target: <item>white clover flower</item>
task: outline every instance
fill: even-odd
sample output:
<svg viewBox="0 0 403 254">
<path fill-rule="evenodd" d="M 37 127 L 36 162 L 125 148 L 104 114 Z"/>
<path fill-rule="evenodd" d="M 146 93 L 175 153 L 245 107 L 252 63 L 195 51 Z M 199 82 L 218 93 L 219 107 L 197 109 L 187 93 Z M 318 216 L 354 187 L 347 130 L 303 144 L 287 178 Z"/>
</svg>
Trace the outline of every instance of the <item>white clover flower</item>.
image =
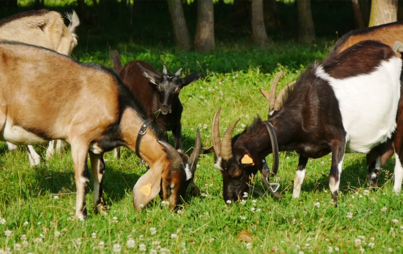
<svg viewBox="0 0 403 254">
<path fill-rule="evenodd" d="M 339 248 L 337 247 L 334 248 L 336 252 L 339 252 Z"/>
<path fill-rule="evenodd" d="M 23 247 L 27 247 L 29 245 L 28 241 L 24 240 L 22 243 Z"/>
<path fill-rule="evenodd" d="M 91 238 L 94 238 L 95 240 L 96 236 L 96 233 L 94 232 L 92 233 L 91 234 Z"/>
<path fill-rule="evenodd" d="M 392 253 L 393 251 L 393 249 L 389 247 L 388 250 L 389 253 Z"/>
<path fill-rule="evenodd" d="M 374 242 L 375 240 L 374 236 L 373 238 L 372 236 L 370 239 L 371 242 Z"/>
<path fill-rule="evenodd" d="M 77 238 L 75 241 L 77 245 L 81 245 L 82 241 L 81 243 L 81 238 Z"/>
<path fill-rule="evenodd" d="M 396 219 L 392 219 L 392 222 L 396 224 L 400 222 Z"/>
<path fill-rule="evenodd" d="M 354 240 L 356 245 L 362 244 L 361 243 L 361 239 L 356 239 Z"/>
<path fill-rule="evenodd" d="M 314 206 L 318 208 L 320 207 L 320 203 L 319 202 L 315 202 L 317 203 L 314 203 Z"/>
<path fill-rule="evenodd" d="M 10 236 L 11 236 L 12 232 L 11 230 L 7 230 L 6 229 L 5 234 L 7 237 Z"/>
<path fill-rule="evenodd" d="M 100 241 L 98 244 L 99 248 L 102 249 L 104 248 L 105 244 L 103 241 Z"/>
<path fill-rule="evenodd" d="M 142 208 L 145 206 L 142 204 L 140 204 L 139 207 Z"/>
<path fill-rule="evenodd" d="M 0 218 L 0 224 L 3 224 L 3 226 L 6 222 L 7 221 L 3 218 Z"/>
<path fill-rule="evenodd" d="M 21 245 L 19 244 L 15 244 L 14 246 L 14 250 L 19 251 L 21 250 Z"/>
<path fill-rule="evenodd" d="M 166 248 L 162 248 L 161 247 L 160 252 L 162 254 L 170 253 L 170 250 Z"/>
<path fill-rule="evenodd" d="M 121 246 L 118 244 L 114 244 L 113 247 L 113 252 L 120 252 L 121 250 Z"/>
<path fill-rule="evenodd" d="M 23 235 L 22 234 L 20 238 L 22 241 L 27 239 L 25 234 L 24 234 Z"/>
<path fill-rule="evenodd" d="M 299 251 L 298 254 L 304 254 L 304 252 L 303 251 Z"/>
<path fill-rule="evenodd" d="M 246 204 L 246 200 L 242 199 L 240 202 L 241 205 L 245 205 Z"/>
<path fill-rule="evenodd" d="M 178 236 L 177 234 L 171 234 L 170 238 L 171 236 L 171 239 L 175 239 L 179 237 Z"/>
<path fill-rule="evenodd" d="M 211 243 L 215 241 L 215 239 L 214 238 L 210 238 L 209 242 Z"/>
<path fill-rule="evenodd" d="M 169 205 L 169 201 L 162 201 L 161 204 L 164 205 Z"/>
<path fill-rule="evenodd" d="M 244 216 L 240 216 L 240 219 L 245 220 L 246 220 L 246 217 Z"/>
<path fill-rule="evenodd" d="M 154 241 L 153 240 L 152 245 L 160 245 L 162 243 L 159 241 Z"/>
<path fill-rule="evenodd" d="M 26 226 L 29 224 L 28 221 L 25 221 L 23 225 Z"/>
<path fill-rule="evenodd" d="M 150 230 L 151 235 L 155 235 L 157 232 L 157 231 L 155 227 L 151 227 Z"/>
<path fill-rule="evenodd" d="M 381 210 L 381 212 L 385 212 L 387 209 L 387 207 L 383 207 Z"/>
<path fill-rule="evenodd" d="M 157 254 L 157 250 L 153 249 L 151 249 L 150 252 L 150 254 Z"/>
<path fill-rule="evenodd" d="M 39 238 L 34 239 L 34 243 L 42 243 L 43 239 L 42 241 L 42 238 L 38 237 Z"/>
<path fill-rule="evenodd" d="M 227 200 L 226 202 L 227 204 L 231 204 L 233 202 L 231 200 Z"/>
<path fill-rule="evenodd" d="M 206 125 L 205 123 L 203 126 L 203 129 L 207 129 L 208 127 L 207 123 Z"/>
<path fill-rule="evenodd" d="M 56 200 L 59 199 L 59 196 L 55 195 L 53 198 Z"/>
<path fill-rule="evenodd" d="M 59 231 L 56 231 L 55 230 L 54 235 L 56 238 L 60 236 L 61 233 Z"/>
<path fill-rule="evenodd" d="M 370 194 L 369 190 L 365 190 L 363 191 L 363 195 L 369 196 L 368 195 Z"/>
<path fill-rule="evenodd" d="M 252 212 L 255 212 L 256 209 L 253 207 L 251 209 Z"/>
<path fill-rule="evenodd" d="M 247 198 L 248 197 L 248 193 L 247 192 L 243 192 L 243 198 Z"/>
<path fill-rule="evenodd" d="M 135 241 L 131 238 L 127 240 L 126 244 L 127 248 L 130 248 L 131 249 L 135 247 Z"/>
<path fill-rule="evenodd" d="M 182 214 L 182 210 L 177 210 L 178 215 L 179 214 Z"/>
<path fill-rule="evenodd" d="M 308 243 L 303 246 L 308 247 L 311 245 Z"/>
<path fill-rule="evenodd" d="M 328 252 L 331 253 L 333 252 L 333 248 L 330 246 L 328 246 Z"/>
<path fill-rule="evenodd" d="M 250 248 L 251 250 L 253 246 L 252 243 L 247 243 L 246 246 L 246 248 L 250 250 Z"/>
<path fill-rule="evenodd" d="M 372 250 L 373 249 L 375 245 L 376 244 L 372 242 L 368 244 L 369 248 L 370 246 Z"/>
<path fill-rule="evenodd" d="M 352 219 L 353 215 L 353 213 L 352 212 L 348 212 L 346 216 L 347 218 Z"/>
<path fill-rule="evenodd" d="M 146 245 L 144 244 L 140 244 L 139 246 L 139 250 L 145 252 L 146 250 Z"/>
</svg>

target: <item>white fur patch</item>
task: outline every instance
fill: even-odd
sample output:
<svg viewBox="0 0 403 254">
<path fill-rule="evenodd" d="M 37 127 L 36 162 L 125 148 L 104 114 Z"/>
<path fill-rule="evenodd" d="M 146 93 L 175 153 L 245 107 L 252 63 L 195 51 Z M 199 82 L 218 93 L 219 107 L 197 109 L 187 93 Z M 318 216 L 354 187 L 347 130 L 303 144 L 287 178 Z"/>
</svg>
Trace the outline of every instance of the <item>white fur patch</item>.
<svg viewBox="0 0 403 254">
<path fill-rule="evenodd" d="M 320 64 L 316 70 L 316 75 L 324 80 L 328 81 L 333 90 L 338 101 L 344 128 L 347 133 L 346 140 L 347 144 L 346 151 L 366 153 L 369 152 L 371 148 L 384 141 L 391 136 L 396 127 L 396 118 L 398 103 L 400 96 L 400 73 L 402 64 L 400 58 L 394 57 L 386 61 L 382 61 L 375 71 L 371 73 L 343 79 L 336 79 L 327 74 Z"/>
<path fill-rule="evenodd" d="M 334 180 L 336 179 L 332 177 L 329 178 L 329 185 L 331 192 L 332 193 L 333 193 L 339 189 L 340 180 L 342 169 L 344 157 L 344 154 L 343 157 L 339 163 L 337 167 L 338 169 L 338 181 Z"/>
<path fill-rule="evenodd" d="M 302 183 L 304 180 L 306 170 L 304 169 L 302 170 L 297 170 L 295 176 L 294 183 L 293 198 L 298 198 L 300 195 Z"/>
<path fill-rule="evenodd" d="M 103 153 L 103 149 L 98 146 L 98 143 L 94 142 L 93 141 L 90 145 L 89 150 L 95 154 L 99 154 Z"/>
<path fill-rule="evenodd" d="M 185 170 L 186 176 L 186 181 L 190 180 L 192 177 L 193 176 L 191 171 L 190 168 L 189 164 L 186 164 Z"/>
<path fill-rule="evenodd" d="M 403 177 L 403 170 L 401 162 L 399 157 L 398 154 L 395 153 L 395 166 L 394 170 L 395 178 L 393 191 L 396 193 L 399 193 L 401 190 L 402 181 Z"/>
<path fill-rule="evenodd" d="M 47 141 L 33 133 L 28 131 L 24 129 L 19 126 L 13 124 L 11 120 L 7 119 L 6 123 L 3 130 L 3 139 L 9 141 L 14 144 L 39 144 L 44 142 Z"/>
<path fill-rule="evenodd" d="M 216 168 L 221 171 L 225 171 L 224 170 L 221 166 L 222 158 L 220 157 L 218 157 L 217 160 L 214 165 L 215 165 Z"/>
</svg>

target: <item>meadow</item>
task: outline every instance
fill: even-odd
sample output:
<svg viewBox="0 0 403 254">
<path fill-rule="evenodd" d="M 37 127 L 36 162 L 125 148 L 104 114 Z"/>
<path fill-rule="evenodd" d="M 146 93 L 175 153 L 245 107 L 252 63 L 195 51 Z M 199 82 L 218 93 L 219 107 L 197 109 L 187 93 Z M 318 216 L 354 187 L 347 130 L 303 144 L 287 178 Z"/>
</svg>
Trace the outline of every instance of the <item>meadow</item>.
<svg viewBox="0 0 403 254">
<path fill-rule="evenodd" d="M 90 207 L 87 221 L 75 221 L 75 187 L 73 165 L 69 148 L 49 160 L 45 161 L 46 145 L 36 146 L 44 161 L 39 166 L 31 168 L 25 148 L 21 146 L 17 152 L 9 152 L 5 143 L 0 142 L 0 253 L 255 253 L 403 253 L 403 195 L 392 193 L 394 158 L 390 159 L 382 169 L 377 189 L 369 189 L 366 179 L 368 172 L 363 154 L 347 154 L 344 163 L 338 205 L 332 204 L 328 183 L 331 155 L 315 160 L 309 160 L 300 198 L 292 199 L 293 181 L 299 158 L 295 152 L 281 152 L 278 179 L 282 200 L 276 199 L 266 192 L 263 198 L 249 193 L 245 203 L 228 205 L 222 198 L 222 175 L 213 165 L 213 154 L 201 155 L 196 172 L 195 184 L 201 189 L 201 197 L 186 196 L 179 210 L 171 211 L 158 197 L 139 213 L 133 207 L 131 191 L 138 178 L 147 170 L 134 153 L 123 147 L 121 160 L 114 158 L 112 151 L 105 154 L 106 171 L 104 181 L 104 193 L 108 208 L 108 215 L 96 215 Z M 172 74 L 183 67 L 182 75 L 197 71 L 202 71 L 202 78 L 181 91 L 180 98 L 184 107 L 182 122 L 183 127 L 182 136 L 185 149 L 190 154 L 195 140 L 197 128 L 201 130 L 203 148 L 211 147 L 211 121 L 217 109 L 222 108 L 220 123 L 222 135 L 231 122 L 240 117 L 234 135 L 241 132 L 258 115 L 266 121 L 268 113 L 268 103 L 259 92 L 259 88 L 268 89 L 277 72 L 284 70 L 288 71 L 280 81 L 278 91 L 301 74 L 308 65 L 325 57 L 338 37 L 330 36 L 310 45 L 299 44 L 292 40 L 275 39 L 270 49 L 265 51 L 251 46 L 248 39 L 230 40 L 218 39 L 216 51 L 206 54 L 179 51 L 172 46 L 172 42 L 162 43 L 168 35 L 158 37 L 151 29 L 146 37 L 155 40 L 125 40 L 117 38 L 112 42 L 99 35 L 103 33 L 83 28 L 79 43 L 72 56 L 82 62 L 94 62 L 113 67 L 108 55 L 110 49 L 117 48 L 124 63 L 134 60 L 144 60 L 161 71 L 164 64 Z M 253 182 L 252 188 L 265 189 L 258 176 Z M 92 180 L 87 195 L 87 204 L 92 205 Z M 106 33 L 111 38 L 115 35 Z"/>
</svg>

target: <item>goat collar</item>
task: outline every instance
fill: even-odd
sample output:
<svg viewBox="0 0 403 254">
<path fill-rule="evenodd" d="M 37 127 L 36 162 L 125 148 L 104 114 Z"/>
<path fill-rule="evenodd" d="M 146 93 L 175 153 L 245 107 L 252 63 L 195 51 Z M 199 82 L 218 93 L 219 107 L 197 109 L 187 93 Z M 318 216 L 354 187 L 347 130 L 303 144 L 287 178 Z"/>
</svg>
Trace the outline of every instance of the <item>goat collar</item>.
<svg viewBox="0 0 403 254">
<path fill-rule="evenodd" d="M 148 126 L 150 125 L 153 120 L 153 119 L 148 118 L 142 125 L 138 133 L 137 139 L 136 142 L 136 153 L 139 158 L 142 159 L 141 155 L 140 154 L 140 145 L 142 137 L 146 134 Z"/>
</svg>

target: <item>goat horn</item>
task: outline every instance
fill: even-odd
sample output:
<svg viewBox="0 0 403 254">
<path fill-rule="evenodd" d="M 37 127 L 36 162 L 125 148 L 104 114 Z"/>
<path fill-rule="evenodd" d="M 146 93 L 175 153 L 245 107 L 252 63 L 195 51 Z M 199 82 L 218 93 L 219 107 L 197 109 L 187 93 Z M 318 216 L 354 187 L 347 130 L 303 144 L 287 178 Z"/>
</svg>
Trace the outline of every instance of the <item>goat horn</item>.
<svg viewBox="0 0 403 254">
<path fill-rule="evenodd" d="M 270 138 L 272 148 L 273 158 L 273 162 L 272 166 L 273 174 L 276 175 L 278 170 L 279 162 L 279 151 L 278 144 L 274 128 L 269 122 L 265 122 Z"/>
<path fill-rule="evenodd" d="M 175 74 L 176 76 L 180 76 L 182 68 L 180 68 Z"/>
<path fill-rule="evenodd" d="M 295 86 L 296 82 L 296 81 L 289 83 L 288 85 L 281 90 L 276 99 L 274 105 L 274 110 L 276 111 L 280 110 L 283 104 L 285 96 L 287 96 L 292 88 Z"/>
<path fill-rule="evenodd" d="M 270 102 L 270 93 L 261 88 L 259 89 L 262 94 L 266 99 L 266 100 Z"/>
<path fill-rule="evenodd" d="M 222 140 L 222 156 L 221 156 L 224 160 L 228 160 L 233 156 L 232 153 L 232 137 L 234 129 L 236 125 L 239 121 L 241 119 L 237 119 L 232 123 L 225 133 Z"/>
<path fill-rule="evenodd" d="M 197 135 L 195 145 L 195 147 L 189 159 L 189 164 L 191 164 L 191 168 L 190 168 L 193 174 L 195 172 L 197 164 L 201 150 L 201 142 L 200 131 L 201 130 L 197 129 Z"/>
<path fill-rule="evenodd" d="M 163 74 L 166 75 L 167 75 L 167 69 L 165 65 L 163 67 Z"/>
<path fill-rule="evenodd" d="M 277 85 L 281 76 L 287 72 L 288 71 L 280 71 L 275 77 L 272 83 L 270 91 L 270 100 L 269 98 L 270 103 L 269 110 L 270 112 L 274 110 L 274 108 L 276 97 L 276 93 Z"/>
<path fill-rule="evenodd" d="M 221 145 L 222 145 L 219 132 L 219 117 L 221 109 L 221 106 L 216 112 L 213 119 L 212 128 L 212 138 L 214 151 L 217 157 L 220 157 L 221 153 Z"/>
<path fill-rule="evenodd" d="M 184 164 L 180 155 L 178 151 L 168 143 L 164 141 L 158 140 L 158 143 L 163 146 L 165 150 L 170 161 L 171 167 L 171 172 L 175 172 L 185 168 Z"/>
</svg>

